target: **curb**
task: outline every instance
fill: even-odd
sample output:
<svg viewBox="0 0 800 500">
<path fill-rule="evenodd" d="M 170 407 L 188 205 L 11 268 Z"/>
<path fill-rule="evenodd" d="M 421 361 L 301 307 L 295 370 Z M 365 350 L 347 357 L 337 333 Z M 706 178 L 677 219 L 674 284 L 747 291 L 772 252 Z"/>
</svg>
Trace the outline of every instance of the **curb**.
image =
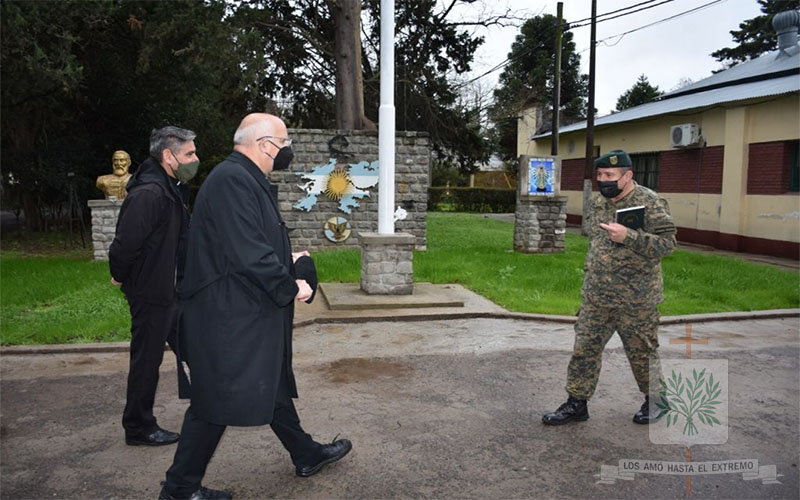
<svg viewBox="0 0 800 500">
<path fill-rule="evenodd" d="M 404 316 L 384 316 L 322 317 L 296 321 L 293 326 L 297 328 L 318 324 L 329 324 L 408 321 L 429 321 L 459 319 L 510 319 L 568 324 L 575 323 L 577 317 L 571 316 L 502 312 L 476 312 L 470 313 L 419 314 Z M 0 346 L 0 355 L 76 354 L 109 353 L 129 352 L 129 342 L 110 342 L 103 343 L 61 344 L 42 345 Z M 800 318 L 800 309 L 777 309 L 760 311 L 716 313 L 661 317 L 660 325 L 691 324 L 719 321 L 740 321 L 787 318 Z"/>
</svg>

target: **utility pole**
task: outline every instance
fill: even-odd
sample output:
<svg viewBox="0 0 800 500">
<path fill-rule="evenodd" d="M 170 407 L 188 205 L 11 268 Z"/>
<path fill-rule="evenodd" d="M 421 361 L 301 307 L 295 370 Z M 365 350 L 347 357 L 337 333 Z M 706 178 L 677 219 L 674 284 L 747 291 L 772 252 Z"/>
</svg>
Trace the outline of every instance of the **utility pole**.
<svg viewBox="0 0 800 500">
<path fill-rule="evenodd" d="M 562 23 L 563 2 L 557 2 L 557 21 L 555 41 L 555 57 L 554 80 L 553 105 L 552 130 L 551 141 L 551 155 L 558 156 L 559 142 L 560 89 L 561 81 L 561 59 L 562 37 L 563 30 Z"/>
<path fill-rule="evenodd" d="M 587 235 L 587 219 L 592 193 L 592 188 L 594 145 L 594 114 L 595 80 L 596 44 L 596 0 L 592 0 L 589 73 L 588 104 L 586 130 L 586 144 L 583 198 L 582 234 Z"/>
</svg>

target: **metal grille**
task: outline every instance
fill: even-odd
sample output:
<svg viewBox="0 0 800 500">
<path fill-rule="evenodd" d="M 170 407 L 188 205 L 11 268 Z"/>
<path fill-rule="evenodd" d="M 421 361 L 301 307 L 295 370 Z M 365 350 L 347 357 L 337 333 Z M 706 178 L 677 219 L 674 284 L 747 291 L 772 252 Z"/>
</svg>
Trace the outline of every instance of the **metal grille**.
<svg viewBox="0 0 800 500">
<path fill-rule="evenodd" d="M 630 154 L 633 164 L 634 180 L 639 184 L 657 191 L 658 185 L 659 157 L 658 151 L 653 153 Z"/>
</svg>

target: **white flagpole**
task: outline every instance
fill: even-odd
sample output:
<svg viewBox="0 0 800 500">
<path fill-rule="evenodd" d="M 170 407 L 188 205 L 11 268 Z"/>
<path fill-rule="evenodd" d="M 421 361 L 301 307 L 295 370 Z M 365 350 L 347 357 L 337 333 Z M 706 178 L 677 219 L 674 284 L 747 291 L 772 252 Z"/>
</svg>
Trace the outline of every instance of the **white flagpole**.
<svg viewBox="0 0 800 500">
<path fill-rule="evenodd" d="M 380 77 L 379 139 L 379 217 L 378 234 L 394 234 L 395 166 L 395 118 L 394 95 L 395 64 L 394 60 L 395 4 L 394 0 L 381 0 Z"/>
</svg>

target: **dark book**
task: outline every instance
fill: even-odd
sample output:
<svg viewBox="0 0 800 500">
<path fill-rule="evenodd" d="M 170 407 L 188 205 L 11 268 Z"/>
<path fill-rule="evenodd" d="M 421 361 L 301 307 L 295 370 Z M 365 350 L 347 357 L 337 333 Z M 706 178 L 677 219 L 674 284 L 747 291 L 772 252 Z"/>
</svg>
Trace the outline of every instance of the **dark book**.
<svg viewBox="0 0 800 500">
<path fill-rule="evenodd" d="M 637 206 L 628 208 L 622 209 L 616 211 L 616 221 L 630 229 L 639 229 L 644 226 L 645 218 L 645 206 Z"/>
</svg>

